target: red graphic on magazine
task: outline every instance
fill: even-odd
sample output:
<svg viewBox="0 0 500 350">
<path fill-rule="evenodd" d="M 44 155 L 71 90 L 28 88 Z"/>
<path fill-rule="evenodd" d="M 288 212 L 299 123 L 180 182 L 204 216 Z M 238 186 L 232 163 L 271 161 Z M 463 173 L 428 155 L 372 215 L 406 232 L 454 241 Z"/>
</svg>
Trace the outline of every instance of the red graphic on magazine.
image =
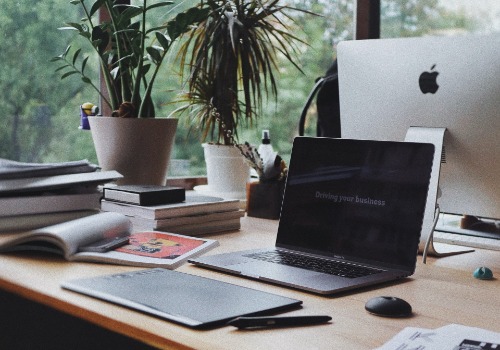
<svg viewBox="0 0 500 350">
<path fill-rule="evenodd" d="M 205 242 L 202 240 L 194 240 L 187 237 L 181 237 L 159 232 L 142 232 L 140 233 L 132 234 L 129 240 L 129 244 L 116 249 L 116 251 L 126 253 L 162 259 L 174 259 L 198 247 Z"/>
</svg>

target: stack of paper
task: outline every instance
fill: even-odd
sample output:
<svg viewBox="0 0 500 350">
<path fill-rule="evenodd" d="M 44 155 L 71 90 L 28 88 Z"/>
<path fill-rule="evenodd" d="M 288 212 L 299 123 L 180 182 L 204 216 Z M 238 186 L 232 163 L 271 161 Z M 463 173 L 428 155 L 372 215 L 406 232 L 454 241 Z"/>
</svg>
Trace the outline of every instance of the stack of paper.
<svg viewBox="0 0 500 350">
<path fill-rule="evenodd" d="M 13 232 L 29 230 L 47 226 L 90 215 L 96 213 L 99 208 L 101 194 L 98 190 L 98 185 L 120 178 L 120 174 L 114 171 L 99 172 L 95 165 L 90 164 L 86 161 L 55 163 L 22 163 L 4 159 L 0 159 L 0 232 Z"/>
<path fill-rule="evenodd" d="M 479 328 L 471 327 L 455 324 L 449 325 L 435 329 L 427 329 L 411 327 L 405 328 L 393 338 L 381 347 L 375 350 L 400 350 L 405 349 L 434 350 L 445 350 L 500 349 L 500 333 L 486 330 Z"/>
<path fill-rule="evenodd" d="M 106 200 L 102 200 L 101 207 L 103 211 L 117 212 L 125 215 L 129 217 L 133 225 L 135 230 L 151 230 L 171 232 L 181 234 L 195 236 L 211 233 L 234 230 L 240 229 L 240 218 L 244 215 L 244 211 L 239 209 L 239 200 L 235 199 L 224 199 L 216 197 L 199 195 L 191 192 L 187 192 L 185 201 L 177 203 L 151 206 L 143 206 L 115 201 Z"/>
</svg>

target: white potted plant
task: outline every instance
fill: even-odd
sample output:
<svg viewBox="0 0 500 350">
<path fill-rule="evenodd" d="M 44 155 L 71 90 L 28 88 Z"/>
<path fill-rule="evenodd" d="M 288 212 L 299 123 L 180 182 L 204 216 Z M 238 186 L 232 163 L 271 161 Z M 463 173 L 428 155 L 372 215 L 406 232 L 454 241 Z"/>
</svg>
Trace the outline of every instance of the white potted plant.
<svg viewBox="0 0 500 350">
<path fill-rule="evenodd" d="M 184 35 L 187 39 L 180 48 L 181 64 L 187 65 L 189 72 L 187 80 L 188 90 L 180 100 L 188 103 L 178 110 L 189 111 L 194 124 L 199 126 L 203 131 L 203 141 L 210 141 L 203 144 L 207 169 L 209 191 L 233 194 L 245 199 L 245 187 L 249 177 L 249 168 L 234 144 L 238 137 L 238 130 L 242 124 L 250 125 L 259 114 L 263 95 L 277 95 L 275 72 L 278 68 L 276 58 L 278 53 L 283 55 L 298 67 L 294 62 L 293 57 L 298 39 L 288 29 L 282 20 L 287 17 L 284 10 L 297 10 L 285 5 L 279 5 L 277 0 L 218 0 L 214 1 L 201 1 L 202 7 L 209 10 L 207 19 L 194 26 Z"/>
<path fill-rule="evenodd" d="M 70 46 L 60 55 L 52 59 L 60 64 L 58 69 L 62 74 L 62 79 L 77 75 L 99 93 L 104 109 L 114 111 L 107 117 L 97 116 L 88 118 L 97 155 L 100 166 L 105 170 L 112 169 L 119 171 L 124 177 L 119 184 L 165 184 L 167 168 L 177 125 L 177 118 L 156 118 L 152 94 L 158 72 L 174 40 L 193 25 L 204 19 L 208 11 L 194 6 L 161 26 L 150 28 L 147 15 L 152 10 L 159 11 L 168 6 L 172 6 L 172 1 L 156 2 L 149 4 L 147 0 L 143 0 L 140 5 L 121 4 L 116 0 L 74 0 L 69 3 L 82 7 L 85 15 L 79 23 L 72 22 L 59 29 L 75 31 L 92 49 L 99 59 L 101 78 L 105 82 L 106 92 L 88 76 L 85 69 L 89 57 L 82 54 L 81 48 L 75 49 Z M 105 11 L 107 20 L 99 20 L 99 11 Z"/>
</svg>

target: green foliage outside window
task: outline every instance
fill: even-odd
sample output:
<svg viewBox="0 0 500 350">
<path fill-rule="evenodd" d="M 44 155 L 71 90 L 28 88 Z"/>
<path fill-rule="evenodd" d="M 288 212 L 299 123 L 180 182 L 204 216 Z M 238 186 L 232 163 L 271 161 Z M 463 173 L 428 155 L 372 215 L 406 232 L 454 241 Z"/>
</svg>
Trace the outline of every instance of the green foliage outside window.
<svg viewBox="0 0 500 350">
<path fill-rule="evenodd" d="M 68 5 L 68 0 L 18 1 L 0 0 L 0 37 L 2 44 L 0 51 L 0 104 L 2 113 L 0 127 L 0 158 L 37 162 L 74 160 L 85 158 L 97 163 L 90 133 L 79 130 L 79 105 L 86 101 L 98 103 L 98 95 L 77 80 L 67 79 L 61 81 L 50 60 L 71 42 L 72 35 L 56 30 L 72 17 L 76 23 L 84 15 L 74 10 L 78 7 Z M 281 0 L 295 6 L 319 14 L 323 17 L 299 14 L 294 18 L 297 34 L 305 39 L 309 46 L 303 45 L 299 61 L 305 74 L 301 74 L 283 59 L 278 83 L 279 101 L 266 101 L 262 117 L 254 128 L 240 132 L 240 141 L 259 143 L 262 128 L 270 130 L 274 148 L 282 155 L 289 154 L 292 140 L 297 134 L 297 122 L 304 102 L 316 78 L 325 73 L 335 56 L 335 45 L 339 40 L 352 39 L 353 0 Z M 472 31 L 487 28 L 489 22 L 480 23 L 462 11 L 454 12 L 446 9 L 436 0 L 382 0 L 382 37 L 415 36 L 455 31 Z M 199 131 L 189 127 L 187 117 L 179 123 L 173 157 L 188 160 L 191 165 L 191 174 L 203 174 L 205 169 Z M 164 68 L 170 74 L 161 74 L 161 80 L 156 83 L 162 87 L 155 98 L 157 113 L 167 115 L 178 106 L 168 104 L 182 89 L 177 73 L 179 68 L 173 57 Z M 310 135 L 315 135 L 315 118 L 312 114 L 305 132 Z M 89 61 L 86 69 L 98 72 L 98 63 Z M 159 11 L 158 21 L 166 20 Z"/>
</svg>

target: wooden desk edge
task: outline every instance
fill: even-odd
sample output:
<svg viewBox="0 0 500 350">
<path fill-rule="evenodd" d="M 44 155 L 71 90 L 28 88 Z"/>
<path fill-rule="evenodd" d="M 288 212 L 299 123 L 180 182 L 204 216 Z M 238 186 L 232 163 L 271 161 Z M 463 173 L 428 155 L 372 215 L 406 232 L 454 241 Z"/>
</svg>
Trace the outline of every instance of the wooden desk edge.
<svg viewBox="0 0 500 350">
<path fill-rule="evenodd" d="M 48 294 L 44 294 L 8 281 L 4 279 L 0 278 L 0 289 L 4 290 L 13 294 L 49 307 L 64 313 L 89 322 L 104 328 L 110 331 L 115 332 L 149 345 L 163 349 L 183 349 L 188 350 L 195 349 L 181 343 L 165 338 L 141 328 L 138 328 L 126 322 L 122 322 L 114 318 L 88 309 L 66 300 L 59 299 Z M 94 303 L 102 303 L 108 306 L 108 302 L 95 299 L 87 296 L 74 294 L 78 297 L 91 299 Z M 74 293 L 67 290 L 67 293 Z"/>
<path fill-rule="evenodd" d="M 76 278 L 101 273 L 110 273 L 140 268 L 124 267 L 110 265 L 75 263 L 57 259 L 41 259 L 48 264 L 56 263 L 55 271 L 64 270 L 57 276 L 56 281 L 49 283 L 47 287 L 41 288 L 30 287 L 29 282 L 25 282 L 27 276 L 16 276 L 12 274 L 20 263 L 24 268 L 29 270 L 31 264 L 38 267 L 39 257 L 13 255 L 7 258 L 7 268 L 11 268 L 10 275 L 8 270 L 0 279 L 0 288 L 20 296 L 97 325 L 106 329 L 126 336 L 155 347 L 166 348 L 187 349 L 203 347 L 204 349 L 217 348 L 213 339 L 223 334 L 227 334 L 228 330 L 217 331 L 211 338 L 212 342 L 203 340 L 203 331 L 195 331 L 160 319 L 89 297 L 61 289 L 59 283 L 66 278 Z M 479 264 L 490 264 L 495 274 L 500 274 L 500 267 L 498 263 L 499 252 L 478 250 L 473 253 L 438 259 L 430 258 L 427 265 L 422 265 L 420 256 L 417 265 L 418 274 L 423 278 L 432 277 L 434 268 L 444 276 L 444 280 L 452 281 L 456 276 L 463 277 Z M 272 222 L 242 218 L 242 231 L 220 235 L 211 238 L 232 241 L 222 250 L 239 250 L 244 246 L 267 245 L 275 238 Z M 310 295 L 280 287 L 272 287 L 268 285 L 224 274 L 219 275 L 185 264 L 179 271 L 208 276 L 227 281 L 232 281 L 263 290 L 279 292 L 299 299 L 303 296 L 309 306 L 318 307 L 323 302 Z M 356 301 L 355 310 L 358 310 L 363 298 L 383 292 L 374 291 L 359 295 L 355 294 L 347 299 Z M 163 334 L 153 327 L 147 328 L 141 321 L 148 325 L 164 324 L 168 334 Z M 489 294 L 493 293 L 492 289 L 499 284 L 497 280 L 493 285 L 482 284 L 488 286 Z M 99 312 L 100 308 L 116 311 L 117 315 L 111 313 Z M 288 332 L 278 332 L 276 336 L 286 336 Z M 245 339 L 245 336 L 239 334 L 238 339 Z M 424 318 L 422 322 L 427 322 L 425 314 L 421 314 Z M 397 289 L 404 289 L 404 283 Z M 209 254 L 221 252 L 213 250 Z M 235 238 L 237 243 L 232 244 Z M 50 267 L 46 271 L 52 271 Z M 131 323 L 129 316 L 133 319 Z"/>
</svg>

